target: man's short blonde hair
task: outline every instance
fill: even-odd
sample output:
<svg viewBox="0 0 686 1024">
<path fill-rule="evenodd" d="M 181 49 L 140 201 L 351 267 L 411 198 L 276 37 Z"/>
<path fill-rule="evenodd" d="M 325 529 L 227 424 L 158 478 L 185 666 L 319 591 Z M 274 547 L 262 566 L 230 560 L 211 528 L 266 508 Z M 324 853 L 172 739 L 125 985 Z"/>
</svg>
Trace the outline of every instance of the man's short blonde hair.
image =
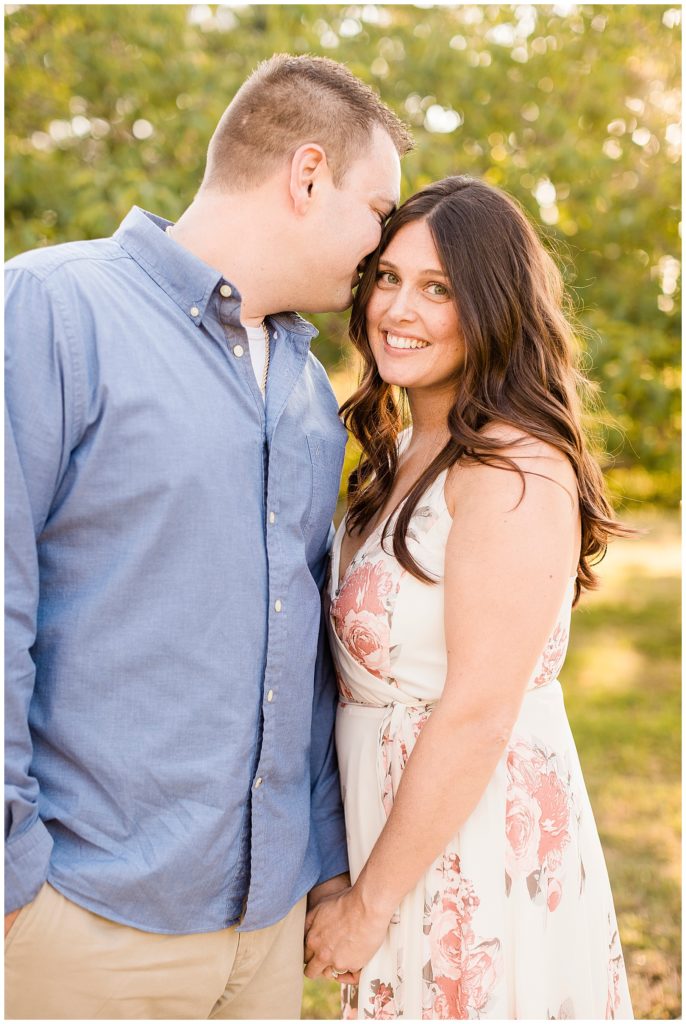
<svg viewBox="0 0 686 1024">
<path fill-rule="evenodd" d="M 340 184 L 350 164 L 364 152 L 377 125 L 387 132 L 401 157 L 413 147 L 410 131 L 372 90 L 341 64 L 327 58 L 278 54 L 260 64 L 242 86 L 224 113 L 210 141 L 203 187 L 226 191 L 244 190 L 262 183 L 304 143 L 315 142 L 324 148 L 336 187 Z"/>
</svg>

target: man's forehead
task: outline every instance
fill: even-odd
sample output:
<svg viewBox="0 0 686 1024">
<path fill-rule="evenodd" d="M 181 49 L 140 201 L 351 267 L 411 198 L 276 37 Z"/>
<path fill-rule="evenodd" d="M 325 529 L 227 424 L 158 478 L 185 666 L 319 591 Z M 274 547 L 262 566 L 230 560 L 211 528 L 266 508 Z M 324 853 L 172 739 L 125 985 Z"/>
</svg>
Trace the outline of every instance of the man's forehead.
<svg viewBox="0 0 686 1024">
<path fill-rule="evenodd" d="M 351 164 L 347 175 L 356 182 L 358 188 L 362 188 L 369 196 L 379 203 L 383 202 L 389 209 L 398 205 L 400 194 L 400 158 L 391 137 L 384 131 L 376 127 L 371 137 L 370 145 Z"/>
</svg>

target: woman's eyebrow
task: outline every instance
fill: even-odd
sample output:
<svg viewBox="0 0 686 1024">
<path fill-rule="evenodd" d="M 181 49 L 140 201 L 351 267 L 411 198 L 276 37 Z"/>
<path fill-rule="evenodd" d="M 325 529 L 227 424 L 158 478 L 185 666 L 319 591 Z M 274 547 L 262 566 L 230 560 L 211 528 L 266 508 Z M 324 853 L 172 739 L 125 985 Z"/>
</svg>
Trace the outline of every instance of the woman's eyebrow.
<svg viewBox="0 0 686 1024">
<path fill-rule="evenodd" d="M 447 276 L 445 272 L 439 269 L 428 268 L 418 272 L 422 275 L 440 276 L 446 278 Z M 395 271 L 398 270 L 398 267 L 382 255 L 379 258 L 379 264 L 383 264 L 391 269 Z"/>
</svg>

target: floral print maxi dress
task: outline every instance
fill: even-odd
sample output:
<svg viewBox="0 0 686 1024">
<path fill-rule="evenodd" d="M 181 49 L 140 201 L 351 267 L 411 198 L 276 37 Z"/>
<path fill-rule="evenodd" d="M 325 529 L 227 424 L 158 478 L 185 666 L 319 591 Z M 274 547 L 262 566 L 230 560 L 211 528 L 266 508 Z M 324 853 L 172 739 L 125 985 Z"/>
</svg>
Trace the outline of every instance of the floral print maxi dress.
<svg viewBox="0 0 686 1024">
<path fill-rule="evenodd" d="M 476 809 L 394 914 L 384 944 L 362 972 L 359 986 L 343 986 L 343 1018 L 476 1019 L 632 1018 L 632 1010 L 606 866 L 564 706 L 559 677 L 567 646 L 575 579 L 570 579 L 559 617 L 533 673 L 508 746 Z M 392 554 L 390 540 L 381 548 L 381 526 L 368 538 L 339 582 L 342 524 L 333 543 L 328 621 L 340 692 L 336 731 L 352 879 L 356 880 L 389 814 L 408 757 L 443 688 L 446 669 L 442 582 L 426 586 L 402 569 Z M 412 518 L 407 542 L 414 557 L 441 581 L 451 519 L 443 497 L 444 473 L 432 485 Z"/>
</svg>

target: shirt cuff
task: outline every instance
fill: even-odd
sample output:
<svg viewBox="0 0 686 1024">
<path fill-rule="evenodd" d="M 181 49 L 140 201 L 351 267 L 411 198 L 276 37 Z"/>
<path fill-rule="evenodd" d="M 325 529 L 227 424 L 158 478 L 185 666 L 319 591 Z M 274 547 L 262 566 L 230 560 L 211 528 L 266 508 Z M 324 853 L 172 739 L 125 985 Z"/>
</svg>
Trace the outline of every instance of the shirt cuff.
<svg viewBox="0 0 686 1024">
<path fill-rule="evenodd" d="M 5 844 L 5 914 L 23 907 L 34 899 L 47 878 L 49 862 L 53 845 L 53 840 L 40 817 L 34 823 L 15 837 L 10 837 Z"/>
<path fill-rule="evenodd" d="M 328 880 L 349 871 L 344 815 L 342 813 L 316 825 L 317 840 L 320 856 L 320 875 L 315 884 L 319 885 Z"/>
</svg>

